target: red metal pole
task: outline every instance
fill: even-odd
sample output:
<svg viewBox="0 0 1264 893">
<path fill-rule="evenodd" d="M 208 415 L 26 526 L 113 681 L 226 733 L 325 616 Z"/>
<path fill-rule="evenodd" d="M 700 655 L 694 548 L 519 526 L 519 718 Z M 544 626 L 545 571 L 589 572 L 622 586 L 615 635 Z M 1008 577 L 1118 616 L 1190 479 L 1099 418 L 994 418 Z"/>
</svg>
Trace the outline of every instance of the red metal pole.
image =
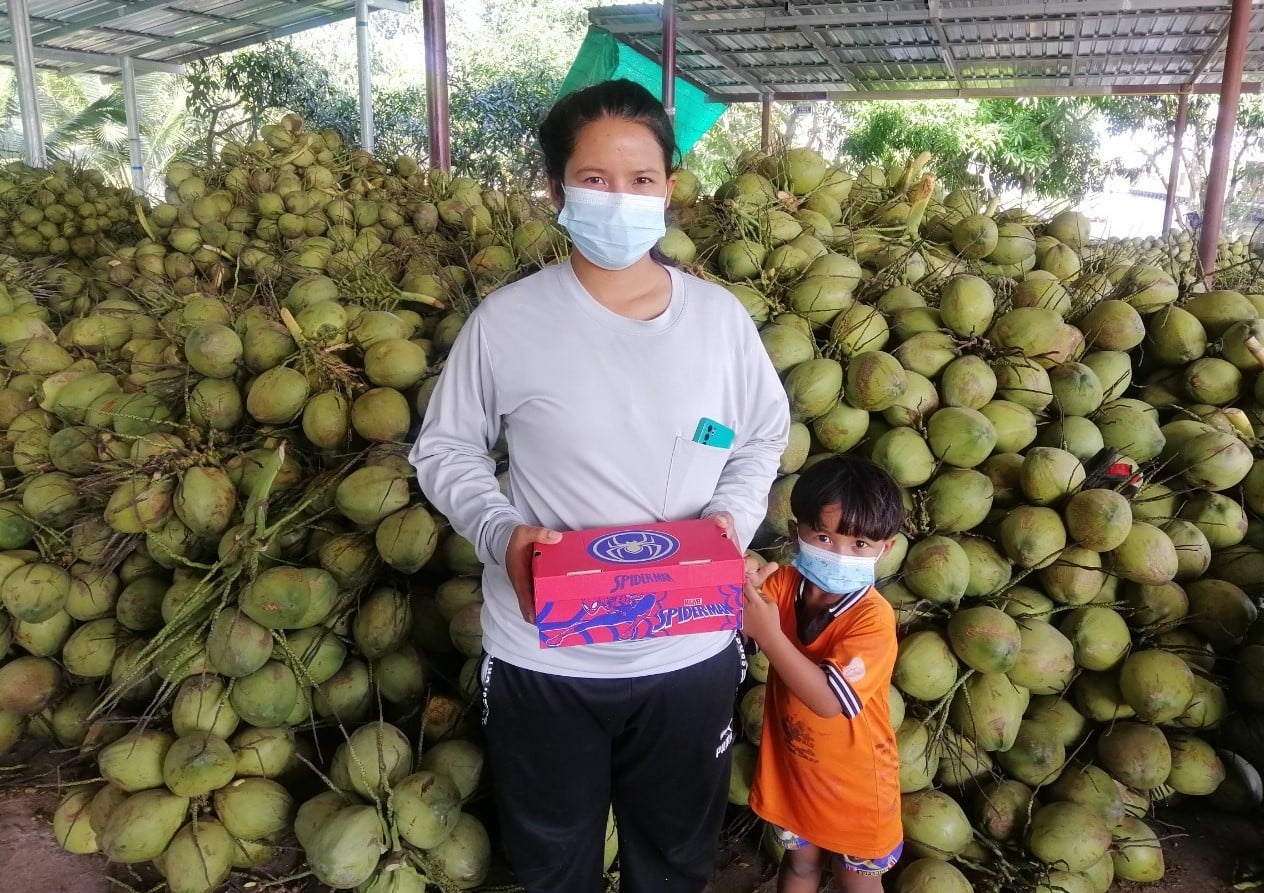
<svg viewBox="0 0 1264 893">
<path fill-rule="evenodd" d="M 676 42 L 677 34 L 675 1 L 671 0 L 664 0 L 662 10 L 663 33 L 662 72 L 663 76 L 662 89 L 662 101 L 669 116 L 674 123 L 675 114 Z"/>
<path fill-rule="evenodd" d="M 423 0 L 424 43 L 427 87 L 428 122 L 430 141 L 430 166 L 447 172 L 451 170 L 450 129 L 448 90 L 448 69 L 446 47 L 446 23 L 445 0 Z"/>
<path fill-rule="evenodd" d="M 1178 112 L 1176 120 L 1168 187 L 1167 191 L 1162 232 L 1164 237 L 1169 235 L 1174 216 L 1176 194 L 1178 185 L 1183 141 L 1188 119 L 1188 110 L 1189 92 L 1183 92 L 1179 95 Z"/>
<path fill-rule="evenodd" d="M 1204 273 L 1210 275 L 1214 268 L 1225 207 L 1229 163 L 1238 109 L 1251 16 L 1252 0 L 1233 0 L 1222 80 L 1222 85 L 1209 174 L 1206 187 L 1202 228 L 1199 244 L 1199 254 Z"/>
</svg>

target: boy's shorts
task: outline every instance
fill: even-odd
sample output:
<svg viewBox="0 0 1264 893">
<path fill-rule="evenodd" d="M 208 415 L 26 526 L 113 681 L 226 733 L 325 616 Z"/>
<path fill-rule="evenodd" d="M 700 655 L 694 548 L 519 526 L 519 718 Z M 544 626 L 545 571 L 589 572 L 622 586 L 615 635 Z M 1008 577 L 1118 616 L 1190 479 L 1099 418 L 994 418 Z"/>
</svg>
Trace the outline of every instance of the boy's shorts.
<svg viewBox="0 0 1264 893">
<path fill-rule="evenodd" d="M 892 852 L 885 856 L 873 859 L 861 859 L 842 854 L 833 854 L 836 870 L 843 870 L 866 875 L 882 875 L 892 869 L 901 857 L 903 849 L 903 841 L 901 841 Z M 792 832 L 775 825 L 771 825 L 776 841 L 788 850 L 797 850 L 814 844 Z"/>
</svg>

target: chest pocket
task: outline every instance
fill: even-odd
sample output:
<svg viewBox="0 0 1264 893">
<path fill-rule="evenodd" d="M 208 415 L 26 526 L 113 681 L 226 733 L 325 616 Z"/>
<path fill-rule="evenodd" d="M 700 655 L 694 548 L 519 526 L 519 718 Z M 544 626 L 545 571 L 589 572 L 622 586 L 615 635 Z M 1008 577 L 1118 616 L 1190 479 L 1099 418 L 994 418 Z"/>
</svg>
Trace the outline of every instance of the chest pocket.
<svg viewBox="0 0 1264 893">
<path fill-rule="evenodd" d="M 685 437 L 677 437 L 673 449 L 664 498 L 663 515 L 671 521 L 697 516 L 712 498 L 721 473 L 731 454 L 731 450 L 697 443 Z"/>
</svg>

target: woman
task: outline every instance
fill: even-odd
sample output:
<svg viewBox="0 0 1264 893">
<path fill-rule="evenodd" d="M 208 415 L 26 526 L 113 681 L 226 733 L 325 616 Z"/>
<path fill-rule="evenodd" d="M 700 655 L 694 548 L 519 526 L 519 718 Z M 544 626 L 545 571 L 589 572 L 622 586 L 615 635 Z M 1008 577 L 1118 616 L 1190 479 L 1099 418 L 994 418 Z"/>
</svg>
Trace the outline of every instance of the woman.
<svg viewBox="0 0 1264 893">
<path fill-rule="evenodd" d="M 484 567 L 482 680 L 488 752 L 508 859 L 528 893 L 597 893 L 601 888 L 604 830 L 610 804 L 618 821 L 623 893 L 698 893 L 710 875 L 728 789 L 733 698 L 745 665 L 732 631 L 543 649 L 535 625 L 530 567 L 533 544 L 557 542 L 567 530 L 712 516 L 745 548 L 766 512 L 766 499 L 789 431 L 787 400 L 749 317 L 730 292 L 657 262 L 649 252 L 664 232 L 664 215 L 673 186 L 674 137 L 669 116 L 648 91 L 629 81 L 611 81 L 571 94 L 555 105 L 539 131 L 553 201 L 575 247 L 568 262 L 545 269 L 487 297 L 467 321 L 450 353 L 410 458 L 426 496 L 476 548 Z M 509 488 L 502 496 L 488 452 L 504 429 L 509 447 Z M 702 419 L 713 420 L 735 432 L 729 449 L 693 441 Z"/>
</svg>

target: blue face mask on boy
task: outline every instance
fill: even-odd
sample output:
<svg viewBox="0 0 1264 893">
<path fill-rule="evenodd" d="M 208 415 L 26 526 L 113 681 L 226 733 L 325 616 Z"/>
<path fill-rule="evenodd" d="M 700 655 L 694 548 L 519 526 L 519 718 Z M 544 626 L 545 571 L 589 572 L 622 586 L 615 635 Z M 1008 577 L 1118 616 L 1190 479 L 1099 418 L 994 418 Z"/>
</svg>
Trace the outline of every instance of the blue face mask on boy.
<svg viewBox="0 0 1264 893">
<path fill-rule="evenodd" d="M 834 594 L 846 594 L 869 588 L 874 584 L 876 577 L 876 562 L 880 556 L 864 557 L 841 555 L 818 547 L 799 538 L 798 551 L 793 564 L 807 580 L 826 592 Z"/>
<path fill-rule="evenodd" d="M 565 203 L 558 217 L 558 223 L 566 229 L 577 249 L 592 263 L 607 270 L 623 270 L 643 258 L 665 234 L 665 196 L 637 195 L 564 186 Z"/>
</svg>

